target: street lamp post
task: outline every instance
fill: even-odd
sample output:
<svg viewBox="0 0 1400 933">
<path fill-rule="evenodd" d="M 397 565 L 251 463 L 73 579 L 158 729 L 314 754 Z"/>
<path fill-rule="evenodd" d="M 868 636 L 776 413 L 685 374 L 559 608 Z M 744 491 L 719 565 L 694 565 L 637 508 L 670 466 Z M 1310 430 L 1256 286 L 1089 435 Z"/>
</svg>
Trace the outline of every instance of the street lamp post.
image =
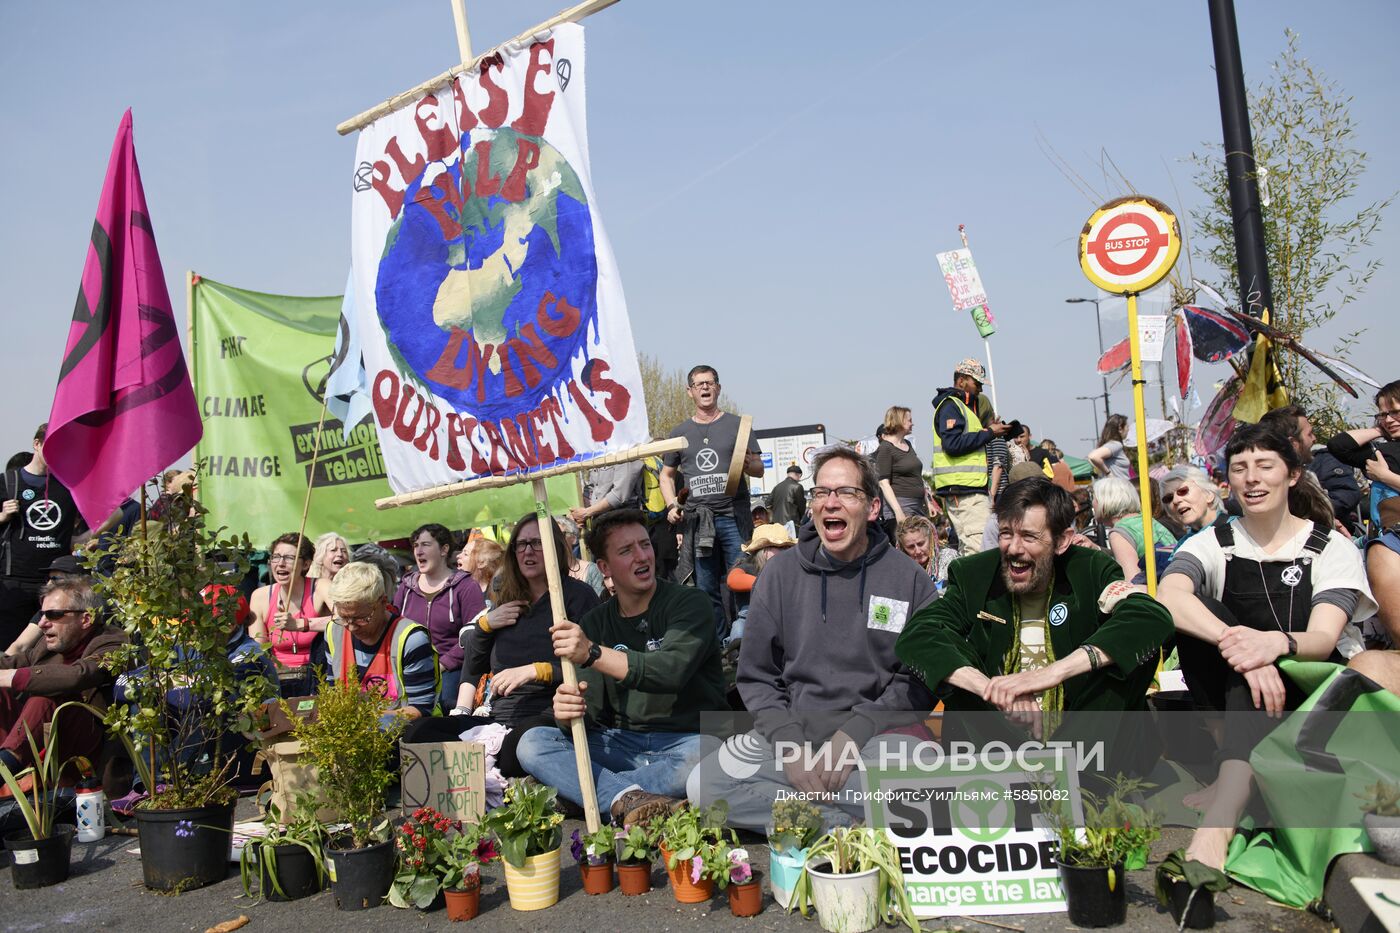
<svg viewBox="0 0 1400 933">
<path fill-rule="evenodd" d="M 1097 447 L 1097 440 L 1100 435 L 1100 430 L 1097 415 L 1097 410 L 1096 406 L 1092 404 L 1098 400 L 1099 396 L 1095 395 L 1093 396 L 1077 396 L 1075 400 L 1087 401 L 1091 402 L 1091 412 L 1094 422 L 1094 433 L 1092 441 Z"/>
<path fill-rule="evenodd" d="M 1100 308 L 1101 298 L 1095 297 L 1093 298 L 1075 298 L 1065 299 L 1066 303 L 1093 303 L 1095 307 L 1095 313 L 1100 359 L 1105 351 L 1103 341 Z M 1105 421 L 1110 417 L 1109 393 L 1106 376 L 1101 376 L 1103 389 L 1102 396 L 1104 409 Z"/>
</svg>

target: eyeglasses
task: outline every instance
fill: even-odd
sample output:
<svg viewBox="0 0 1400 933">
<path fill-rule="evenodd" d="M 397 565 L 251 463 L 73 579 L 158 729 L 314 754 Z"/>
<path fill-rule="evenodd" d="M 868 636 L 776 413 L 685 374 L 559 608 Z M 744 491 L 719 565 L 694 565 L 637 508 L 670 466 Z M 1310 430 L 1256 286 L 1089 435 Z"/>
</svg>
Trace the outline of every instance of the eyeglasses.
<svg viewBox="0 0 1400 933">
<path fill-rule="evenodd" d="M 818 486 L 812 488 L 810 495 L 812 503 L 822 502 L 834 493 L 843 503 L 852 504 L 860 502 L 864 497 L 864 492 L 857 487 L 847 486 L 838 487 L 833 489 Z"/>
<path fill-rule="evenodd" d="M 690 384 L 690 388 L 701 389 L 717 388 L 719 384 L 713 381 L 700 381 L 698 382 L 694 382 Z"/>
<path fill-rule="evenodd" d="M 1175 489 L 1164 493 L 1162 497 L 1162 501 L 1164 505 L 1170 505 L 1176 497 L 1185 497 L 1189 492 L 1189 485 L 1184 483 Z"/>
<path fill-rule="evenodd" d="M 1374 412 L 1373 419 L 1378 423 L 1391 419 L 1400 420 L 1400 409 L 1393 409 L 1391 410 Z"/>
<path fill-rule="evenodd" d="M 525 553 L 531 551 L 543 551 L 542 539 L 536 538 L 531 539 L 518 539 L 515 544 L 515 551 L 518 553 Z"/>
<path fill-rule="evenodd" d="M 269 558 L 269 564 L 278 563 L 293 563 L 298 555 L 274 555 Z"/>
<path fill-rule="evenodd" d="M 79 615 L 83 614 L 88 610 L 80 609 L 44 609 L 40 613 L 44 619 L 51 622 L 56 622 L 68 615 Z"/>
<path fill-rule="evenodd" d="M 349 627 L 359 624 L 365 624 L 371 621 L 372 616 L 368 614 L 355 616 L 345 616 L 337 612 L 335 616 L 336 622 L 342 626 Z"/>
</svg>

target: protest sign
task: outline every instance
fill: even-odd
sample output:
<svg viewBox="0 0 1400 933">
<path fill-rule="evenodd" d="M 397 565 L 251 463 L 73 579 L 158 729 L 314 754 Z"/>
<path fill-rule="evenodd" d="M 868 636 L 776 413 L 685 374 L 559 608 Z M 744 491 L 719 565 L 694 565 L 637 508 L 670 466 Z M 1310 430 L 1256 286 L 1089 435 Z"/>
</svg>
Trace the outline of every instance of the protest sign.
<svg viewBox="0 0 1400 933">
<path fill-rule="evenodd" d="M 385 511 L 375 510 L 374 500 L 389 493 L 383 460 L 372 424 L 367 420 L 352 428 L 347 439 L 338 420 L 327 417 L 320 436 L 320 451 L 314 477 L 310 473 L 323 387 L 331 361 L 341 304 L 340 296 L 316 298 L 281 296 L 243 290 L 199 276 L 192 289 L 191 330 L 195 391 L 204 424 L 204 435 L 194 454 L 204 465 L 199 491 L 201 500 L 233 534 L 246 533 L 259 546 L 296 527 L 309 483 L 314 482 L 307 525 L 308 537 L 335 530 L 353 543 L 404 537 L 421 524 L 432 520 L 458 529 L 513 521 L 534 508 L 534 496 L 527 486 L 483 491 L 435 504 Z M 577 503 L 577 487 L 569 476 L 548 480 L 551 507 L 562 511 Z"/>
<path fill-rule="evenodd" d="M 1075 759 L 1070 749 L 1047 749 L 1008 756 L 1003 768 L 986 755 L 962 762 L 953 757 L 940 757 L 934 764 L 893 770 L 871 767 L 866 770 L 869 825 L 886 829 L 899 854 L 906 890 L 919 918 L 959 915 L 976 916 L 1060 911 L 1067 908 L 1057 872 L 1057 838 L 1042 813 L 1045 807 L 1068 806 L 1078 826 L 1083 822 Z"/>
<path fill-rule="evenodd" d="M 955 309 L 959 311 L 969 311 L 980 335 L 985 339 L 995 333 L 995 320 L 989 307 L 986 293 L 968 247 L 939 253 L 937 259 Z"/>
<path fill-rule="evenodd" d="M 618 271 L 599 218 L 587 156 L 583 27 L 568 23 L 533 38 L 507 44 L 435 92 L 425 94 L 363 128 L 358 139 L 352 212 L 352 256 L 356 309 L 374 416 L 391 486 L 399 493 L 576 462 L 636 446 L 648 439 L 645 405 Z"/>
<path fill-rule="evenodd" d="M 1139 314 L 1138 319 L 1138 328 L 1142 360 L 1161 363 L 1164 351 L 1167 319 L 1165 315 L 1151 315 Z"/>
<path fill-rule="evenodd" d="M 419 807 L 432 807 L 449 820 L 477 822 L 485 811 L 485 751 L 482 743 L 451 741 L 424 743 L 400 743 L 402 809 L 406 814 Z"/>
</svg>

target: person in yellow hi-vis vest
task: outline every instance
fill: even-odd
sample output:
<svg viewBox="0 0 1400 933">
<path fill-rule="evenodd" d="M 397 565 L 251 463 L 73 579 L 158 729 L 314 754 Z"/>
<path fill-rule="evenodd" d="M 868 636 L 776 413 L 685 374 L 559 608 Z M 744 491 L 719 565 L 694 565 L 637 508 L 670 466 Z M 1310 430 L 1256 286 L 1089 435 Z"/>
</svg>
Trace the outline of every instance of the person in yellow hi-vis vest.
<svg viewBox="0 0 1400 933">
<path fill-rule="evenodd" d="M 934 410 L 934 449 L 931 463 L 935 495 L 952 523 L 958 539 L 959 553 L 964 556 L 979 552 L 990 508 L 986 446 L 992 438 L 1007 435 L 1009 426 L 997 419 L 984 426 L 977 414 L 977 400 L 986 377 L 984 366 L 977 359 L 967 358 L 954 368 L 954 386 L 941 389 L 932 402 Z"/>
</svg>

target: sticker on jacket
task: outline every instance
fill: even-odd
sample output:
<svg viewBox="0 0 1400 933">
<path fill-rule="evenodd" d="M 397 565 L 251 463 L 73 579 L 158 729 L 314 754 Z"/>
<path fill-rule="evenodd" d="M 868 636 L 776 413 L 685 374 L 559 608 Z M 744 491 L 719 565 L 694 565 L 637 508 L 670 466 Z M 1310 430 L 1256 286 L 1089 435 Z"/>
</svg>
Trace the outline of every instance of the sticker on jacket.
<svg viewBox="0 0 1400 933">
<path fill-rule="evenodd" d="M 898 634 L 903 631 L 909 614 L 909 602 L 887 597 L 872 596 L 870 600 L 867 623 L 867 628 Z"/>
</svg>

